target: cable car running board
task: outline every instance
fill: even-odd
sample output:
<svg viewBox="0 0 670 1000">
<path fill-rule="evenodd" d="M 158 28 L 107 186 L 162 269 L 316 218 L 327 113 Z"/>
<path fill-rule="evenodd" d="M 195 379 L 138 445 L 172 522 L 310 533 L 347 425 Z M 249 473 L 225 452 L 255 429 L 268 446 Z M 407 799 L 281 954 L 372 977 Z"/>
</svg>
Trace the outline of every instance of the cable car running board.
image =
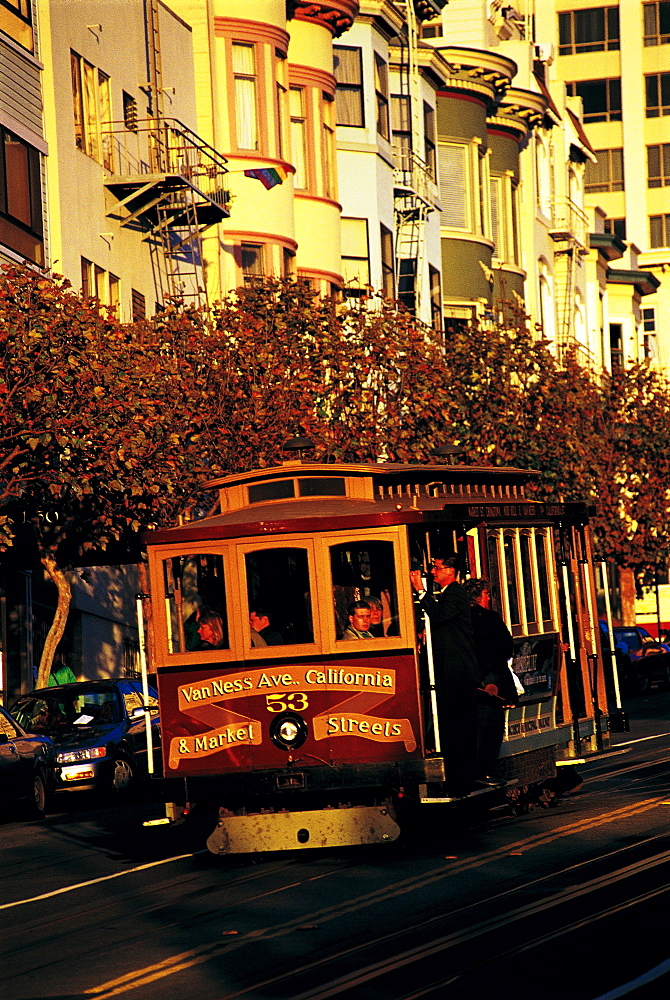
<svg viewBox="0 0 670 1000">
<path fill-rule="evenodd" d="M 221 817 L 215 829 L 207 840 L 207 847 L 212 854 L 219 855 L 298 849 L 364 845 L 394 842 L 401 831 L 386 806 L 353 806 L 338 808 L 292 812 L 285 811 Z"/>
</svg>

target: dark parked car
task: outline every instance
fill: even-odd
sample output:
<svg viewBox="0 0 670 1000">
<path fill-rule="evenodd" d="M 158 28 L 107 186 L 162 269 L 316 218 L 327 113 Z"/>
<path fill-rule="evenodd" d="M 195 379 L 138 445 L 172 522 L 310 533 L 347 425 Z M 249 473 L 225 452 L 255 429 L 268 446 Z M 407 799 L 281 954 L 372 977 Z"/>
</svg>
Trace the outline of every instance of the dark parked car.
<svg viewBox="0 0 670 1000">
<path fill-rule="evenodd" d="M 33 818 L 42 818 L 45 814 L 49 795 L 53 791 L 55 780 L 55 762 L 56 752 L 53 742 L 45 735 L 31 734 L 18 724 L 6 710 L 0 707 L 0 804 L 24 802 Z"/>
<path fill-rule="evenodd" d="M 613 631 L 616 657 L 620 675 L 620 681 L 624 694 L 646 693 L 653 686 L 663 686 L 670 685 L 670 646 L 656 639 L 642 626 L 614 626 Z M 604 654 L 609 652 L 609 639 L 606 623 L 600 622 Z"/>
<path fill-rule="evenodd" d="M 33 731 L 47 734 L 56 744 L 59 773 L 56 790 L 67 788 L 91 788 L 110 793 L 122 793 L 128 790 L 137 777 L 147 773 L 146 731 L 141 681 L 132 679 L 81 682 L 39 689 L 18 699 L 11 711 L 21 724 Z M 157 690 L 150 684 L 149 699 L 154 749 L 160 745 Z M 160 768 L 159 753 L 154 753 L 156 771 Z"/>
</svg>

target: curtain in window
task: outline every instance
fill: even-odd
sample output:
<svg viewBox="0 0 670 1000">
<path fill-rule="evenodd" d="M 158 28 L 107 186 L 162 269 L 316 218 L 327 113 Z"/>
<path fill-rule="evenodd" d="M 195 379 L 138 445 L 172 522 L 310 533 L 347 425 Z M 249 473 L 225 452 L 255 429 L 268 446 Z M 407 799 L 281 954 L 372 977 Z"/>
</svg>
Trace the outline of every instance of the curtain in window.
<svg viewBox="0 0 670 1000">
<path fill-rule="evenodd" d="M 29 227 L 31 226 L 30 176 L 27 146 L 19 140 L 5 133 L 4 138 L 4 149 L 6 180 L 6 210 L 9 215 Z"/>
<path fill-rule="evenodd" d="M 337 82 L 336 103 L 337 123 L 341 125 L 360 127 L 364 125 L 362 83 L 361 50 L 357 48 L 352 49 L 335 46 L 334 51 L 334 69 Z"/>
<path fill-rule="evenodd" d="M 465 147 L 440 143 L 438 147 L 438 158 L 439 180 L 442 203 L 441 222 L 444 227 L 466 229 L 468 220 L 467 201 L 467 164 Z"/>
<path fill-rule="evenodd" d="M 233 43 L 232 48 L 235 85 L 236 139 L 238 148 L 247 149 L 258 149 L 258 125 L 257 102 L 255 67 L 255 53 L 253 45 Z"/>
<path fill-rule="evenodd" d="M 291 136 L 293 164 L 295 168 L 294 185 L 295 189 L 306 189 L 308 185 L 306 166 L 306 125 L 304 107 L 304 89 L 299 87 L 290 87 Z"/>
<path fill-rule="evenodd" d="M 84 62 L 84 101 L 85 123 L 85 150 L 87 154 L 100 163 L 100 156 L 98 138 L 97 113 L 97 90 L 96 71 L 91 64 Z"/>
</svg>

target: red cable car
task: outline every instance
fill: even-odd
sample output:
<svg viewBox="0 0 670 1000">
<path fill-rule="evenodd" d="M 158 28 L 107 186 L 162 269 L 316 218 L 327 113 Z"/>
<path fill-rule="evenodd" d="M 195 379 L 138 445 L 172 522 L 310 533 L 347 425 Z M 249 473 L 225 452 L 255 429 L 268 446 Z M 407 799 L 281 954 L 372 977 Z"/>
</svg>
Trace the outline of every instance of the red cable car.
<svg viewBox="0 0 670 1000">
<path fill-rule="evenodd" d="M 548 504 L 527 498 L 526 488 L 539 474 L 518 469 L 446 465 L 291 463 L 228 476 L 207 484 L 219 493 L 219 512 L 181 526 L 147 533 L 151 598 L 149 620 L 151 669 L 158 675 L 164 774 L 179 791 L 167 812 L 173 818 L 188 804 L 205 798 L 219 805 L 219 821 L 207 844 L 214 854 L 394 841 L 402 824 L 398 803 L 413 802 L 419 809 L 448 800 L 448 777 L 424 625 L 408 582 L 412 566 L 428 571 L 432 552 L 449 551 L 458 559 L 462 577 L 486 577 L 514 639 L 513 668 L 521 694 L 518 706 L 508 709 L 495 786 L 475 793 L 501 797 L 517 809 L 547 791 L 559 768 L 601 751 L 607 743 L 607 713 L 587 512 L 581 503 Z"/>
</svg>

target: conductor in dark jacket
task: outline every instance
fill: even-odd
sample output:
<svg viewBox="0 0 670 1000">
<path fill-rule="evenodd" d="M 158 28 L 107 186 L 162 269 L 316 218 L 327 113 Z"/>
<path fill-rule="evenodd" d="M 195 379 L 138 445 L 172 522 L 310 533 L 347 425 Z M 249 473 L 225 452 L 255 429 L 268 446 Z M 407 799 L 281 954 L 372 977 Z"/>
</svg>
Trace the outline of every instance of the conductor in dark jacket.
<svg viewBox="0 0 670 1000">
<path fill-rule="evenodd" d="M 472 788 L 474 777 L 476 746 L 476 704 L 478 681 L 478 671 L 471 620 L 470 601 L 464 589 L 457 581 L 457 559 L 445 554 L 436 554 L 432 562 L 432 578 L 436 589 L 433 594 L 424 589 L 420 570 L 410 573 L 411 584 L 418 596 L 418 604 L 429 620 L 433 656 L 440 736 L 447 764 L 447 788 L 452 795 L 462 795 Z"/>
<path fill-rule="evenodd" d="M 477 778 L 486 782 L 490 780 L 496 767 L 505 727 L 505 708 L 518 704 L 518 697 L 508 662 L 512 658 L 514 651 L 513 638 L 502 617 L 491 607 L 491 584 L 485 579 L 474 578 L 466 581 L 464 588 L 471 603 L 471 614 L 478 668 L 479 689 L 477 695 Z"/>
</svg>

